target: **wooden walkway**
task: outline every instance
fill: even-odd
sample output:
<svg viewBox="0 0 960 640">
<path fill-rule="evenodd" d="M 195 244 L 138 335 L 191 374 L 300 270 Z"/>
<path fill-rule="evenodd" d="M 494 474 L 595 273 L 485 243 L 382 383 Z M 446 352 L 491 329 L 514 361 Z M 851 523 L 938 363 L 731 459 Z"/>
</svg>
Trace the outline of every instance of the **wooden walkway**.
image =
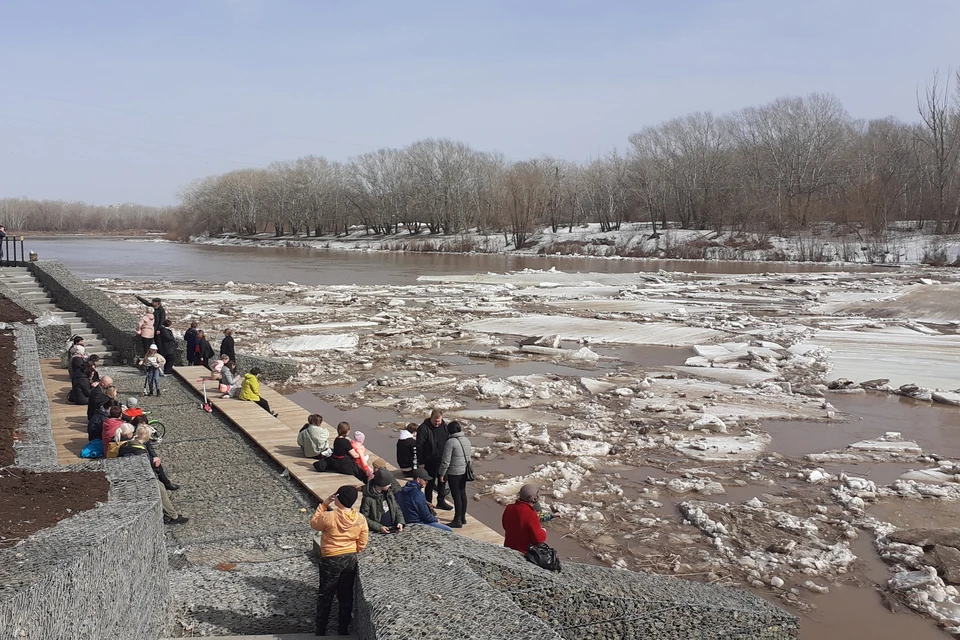
<svg viewBox="0 0 960 640">
<path fill-rule="evenodd" d="M 71 384 L 68 371 L 62 368 L 59 359 L 40 359 L 41 372 L 50 409 L 52 429 L 57 450 L 58 461 L 61 465 L 76 464 L 84 461 L 79 455 L 88 442 L 86 411 L 88 407 L 69 403 L 67 399 L 71 389 Z"/>
<path fill-rule="evenodd" d="M 207 381 L 208 399 L 215 409 L 224 415 L 255 442 L 278 464 L 285 469 L 320 501 L 324 500 L 341 486 L 350 482 L 349 477 L 334 473 L 317 473 L 312 466 L 313 459 L 304 458 L 296 441 L 298 432 L 307 421 L 310 412 L 261 383 L 261 396 L 269 402 L 271 409 L 279 413 L 279 418 L 275 418 L 255 403 L 231 398 L 223 400 L 217 390 L 216 383 Z M 453 530 L 462 535 L 499 545 L 503 543 L 503 536 L 471 517 L 463 528 Z M 210 371 L 203 367 L 174 367 L 175 373 L 202 395 L 202 380 L 208 378 Z M 371 451 L 371 463 L 378 457 Z M 331 431 L 335 431 L 333 427 L 324 423 Z M 392 465 L 387 464 L 388 468 L 395 469 Z"/>
</svg>

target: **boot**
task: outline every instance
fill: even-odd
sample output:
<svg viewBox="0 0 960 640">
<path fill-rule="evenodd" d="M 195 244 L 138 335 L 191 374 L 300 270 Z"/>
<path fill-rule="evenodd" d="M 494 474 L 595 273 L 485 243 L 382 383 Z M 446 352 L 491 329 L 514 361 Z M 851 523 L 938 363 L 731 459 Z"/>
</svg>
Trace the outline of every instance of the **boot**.
<svg viewBox="0 0 960 640">
<path fill-rule="evenodd" d="M 452 510 L 455 508 L 444 500 L 442 498 L 436 505 L 436 509 L 447 510 Z"/>
</svg>

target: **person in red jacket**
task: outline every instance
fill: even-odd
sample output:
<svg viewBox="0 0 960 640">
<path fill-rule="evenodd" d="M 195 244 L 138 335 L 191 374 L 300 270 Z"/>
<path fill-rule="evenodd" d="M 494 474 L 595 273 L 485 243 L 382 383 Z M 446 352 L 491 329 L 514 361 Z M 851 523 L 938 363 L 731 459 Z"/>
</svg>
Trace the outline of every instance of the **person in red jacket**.
<svg viewBox="0 0 960 640">
<path fill-rule="evenodd" d="M 502 525 L 505 531 L 504 546 L 514 549 L 525 555 L 530 546 L 537 545 L 546 541 L 547 535 L 540 522 L 550 520 L 556 514 L 542 514 L 538 508 L 539 490 L 535 485 L 522 485 L 516 502 L 506 507 L 502 516 Z"/>
</svg>

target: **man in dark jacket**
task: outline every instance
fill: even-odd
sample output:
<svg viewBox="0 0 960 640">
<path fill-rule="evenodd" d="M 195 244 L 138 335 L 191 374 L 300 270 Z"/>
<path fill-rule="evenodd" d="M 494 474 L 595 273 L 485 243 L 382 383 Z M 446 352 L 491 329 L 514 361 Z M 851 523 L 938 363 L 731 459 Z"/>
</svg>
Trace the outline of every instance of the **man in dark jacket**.
<svg viewBox="0 0 960 640">
<path fill-rule="evenodd" d="M 221 342 L 220 347 L 220 355 L 227 355 L 230 357 L 230 361 L 236 362 L 235 343 L 233 336 L 232 328 L 228 328 L 224 330 L 224 337 Z"/>
<path fill-rule="evenodd" d="M 197 356 L 197 348 L 199 340 L 197 327 L 199 323 L 195 322 L 191 322 L 190 328 L 185 333 L 183 337 L 186 342 L 186 360 L 188 365 L 192 366 L 196 364 Z"/>
<path fill-rule="evenodd" d="M 437 476 L 442 460 L 444 446 L 448 438 L 447 424 L 440 409 L 433 409 L 430 418 L 423 421 L 417 430 L 417 458 L 420 469 L 425 470 L 431 478 L 426 487 L 426 501 L 430 504 L 433 500 L 434 489 L 437 493 L 437 509 L 450 510 L 454 507 L 445 501 L 447 493 L 446 483 L 439 480 Z"/>
<path fill-rule="evenodd" d="M 87 405 L 87 418 L 88 422 L 104 403 L 109 399 L 104 392 L 113 385 L 112 377 L 104 376 L 99 383 L 92 383 L 89 397 Z"/>
<path fill-rule="evenodd" d="M 145 298 L 138 295 L 137 298 L 143 304 L 154 309 L 154 326 L 159 327 L 163 326 L 163 323 L 166 318 L 166 312 L 161 303 L 161 299 L 156 297 L 149 301 Z"/>
<path fill-rule="evenodd" d="M 386 469 L 378 469 L 375 473 L 373 479 L 364 486 L 360 510 L 360 514 L 366 518 L 368 526 L 370 532 L 388 534 L 394 531 L 402 531 L 405 521 L 403 514 L 396 499 L 396 494 L 401 490 L 392 472 Z"/>
<path fill-rule="evenodd" d="M 215 358 L 215 352 L 207 339 L 206 339 L 204 330 L 198 330 L 197 358 L 195 364 L 204 366 L 210 370 L 212 366 L 212 362 Z"/>
<path fill-rule="evenodd" d="M 171 328 L 172 324 L 170 320 L 166 319 L 159 330 L 156 338 L 159 348 L 159 352 L 165 359 L 163 374 L 168 375 L 173 372 L 174 361 L 176 358 L 176 342 L 175 337 Z"/>
<path fill-rule="evenodd" d="M 407 525 L 424 524 L 449 532 L 453 532 L 451 528 L 439 522 L 437 518 L 430 510 L 422 491 L 433 478 L 423 469 L 417 469 L 414 473 L 414 479 L 408 482 L 396 496 L 397 502 L 401 509 Z"/>
</svg>

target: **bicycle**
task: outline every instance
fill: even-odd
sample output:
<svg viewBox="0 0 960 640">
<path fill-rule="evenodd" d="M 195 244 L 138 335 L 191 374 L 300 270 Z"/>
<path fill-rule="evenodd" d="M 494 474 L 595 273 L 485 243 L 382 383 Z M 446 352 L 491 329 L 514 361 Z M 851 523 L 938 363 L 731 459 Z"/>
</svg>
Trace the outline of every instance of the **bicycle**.
<svg viewBox="0 0 960 640">
<path fill-rule="evenodd" d="M 147 417 L 147 425 L 151 432 L 150 442 L 157 444 L 160 444 L 165 434 L 165 426 L 161 420 L 156 418 L 152 419 L 149 416 L 151 412 L 144 410 L 143 415 Z"/>
</svg>

